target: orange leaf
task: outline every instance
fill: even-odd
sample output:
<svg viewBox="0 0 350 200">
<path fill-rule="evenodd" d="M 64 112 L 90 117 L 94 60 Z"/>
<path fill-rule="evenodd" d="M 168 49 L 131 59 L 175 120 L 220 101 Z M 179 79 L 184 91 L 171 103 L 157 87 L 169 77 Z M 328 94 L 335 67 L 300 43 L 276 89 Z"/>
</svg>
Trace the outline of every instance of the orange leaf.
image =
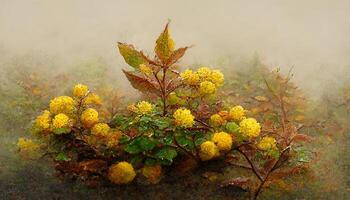
<svg viewBox="0 0 350 200">
<path fill-rule="evenodd" d="M 130 82 L 133 87 L 138 90 L 145 93 L 154 93 L 159 94 L 159 90 L 155 87 L 155 85 L 146 78 L 140 76 L 132 72 L 123 70 L 123 71 L 127 78 Z"/>
</svg>

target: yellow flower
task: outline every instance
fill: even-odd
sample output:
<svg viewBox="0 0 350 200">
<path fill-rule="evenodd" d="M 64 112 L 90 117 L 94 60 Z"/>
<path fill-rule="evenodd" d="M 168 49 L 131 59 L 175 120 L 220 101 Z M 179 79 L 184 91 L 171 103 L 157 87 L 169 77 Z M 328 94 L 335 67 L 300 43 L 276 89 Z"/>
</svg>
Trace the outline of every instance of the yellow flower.
<svg viewBox="0 0 350 200">
<path fill-rule="evenodd" d="M 121 137 L 121 133 L 118 131 L 113 131 L 115 132 L 110 132 L 107 136 L 107 147 L 110 148 L 116 147 L 119 143 L 119 138 Z"/>
<path fill-rule="evenodd" d="M 142 71 L 140 72 L 148 76 L 149 75 L 152 73 L 152 69 L 148 66 L 144 64 L 140 64 L 139 66 L 139 70 Z"/>
<path fill-rule="evenodd" d="M 89 108 L 85 110 L 84 110 L 81 116 L 81 120 L 85 127 L 91 127 L 99 121 L 98 113 L 95 109 Z"/>
<path fill-rule="evenodd" d="M 177 109 L 174 113 L 173 116 L 175 120 L 175 124 L 179 126 L 187 128 L 188 127 L 192 127 L 194 123 L 194 116 L 192 115 L 190 110 L 183 108 L 179 108 L 181 109 Z"/>
<path fill-rule="evenodd" d="M 217 146 L 220 152 L 221 151 L 227 151 L 231 149 L 232 145 L 232 136 L 225 132 L 218 132 L 213 135 L 212 140 Z"/>
<path fill-rule="evenodd" d="M 79 98 L 83 97 L 87 94 L 89 90 L 87 86 L 82 84 L 78 84 L 74 86 L 73 90 L 73 94 L 74 96 Z"/>
<path fill-rule="evenodd" d="M 259 149 L 267 151 L 268 150 L 274 149 L 278 148 L 276 146 L 276 142 L 275 138 L 266 136 L 265 138 L 264 136 L 258 144 L 258 147 Z"/>
<path fill-rule="evenodd" d="M 37 156 L 39 152 L 38 151 L 40 147 L 40 145 L 34 142 L 30 139 L 25 138 L 21 137 L 22 138 L 19 138 L 17 143 L 17 147 L 19 151 L 19 154 L 24 157 L 35 157 Z"/>
<path fill-rule="evenodd" d="M 150 166 L 145 166 L 142 168 L 142 172 L 143 176 L 145 176 L 149 182 L 154 184 L 158 182 L 162 173 L 162 169 L 161 165 L 154 165 Z"/>
<path fill-rule="evenodd" d="M 240 127 L 240 133 L 241 133 L 243 137 L 247 138 L 251 138 L 256 137 L 260 134 L 261 127 L 259 123 L 253 118 L 247 118 L 242 120 L 239 125 Z"/>
<path fill-rule="evenodd" d="M 35 121 L 35 125 L 42 130 L 46 130 L 50 128 L 51 119 L 50 114 L 51 113 L 47 110 L 45 110 L 42 114 L 37 117 Z"/>
<path fill-rule="evenodd" d="M 100 105 L 102 104 L 102 100 L 101 99 L 97 94 L 93 93 L 89 93 L 85 98 L 83 101 L 84 104 L 87 105 L 95 104 L 96 105 Z"/>
<path fill-rule="evenodd" d="M 218 70 L 213 70 L 210 75 L 209 80 L 214 83 L 217 87 L 222 86 L 224 81 L 224 75 Z"/>
<path fill-rule="evenodd" d="M 200 145 L 200 150 L 199 155 L 202 160 L 205 161 L 209 160 L 213 158 L 219 154 L 218 147 L 213 143 L 215 142 L 210 141 L 206 141 Z"/>
<path fill-rule="evenodd" d="M 200 83 L 200 87 L 199 90 L 201 94 L 212 94 L 216 92 L 216 88 L 215 84 L 211 83 L 213 82 L 208 81 L 204 81 Z"/>
<path fill-rule="evenodd" d="M 136 174 L 136 173 L 133 167 L 130 163 L 124 161 L 113 165 L 109 168 L 108 175 L 109 180 L 114 183 L 117 184 L 125 184 L 129 183 L 135 178 Z"/>
<path fill-rule="evenodd" d="M 94 135 L 97 136 L 103 136 L 101 137 L 107 136 L 110 130 L 110 126 L 109 128 L 108 124 L 104 123 L 98 123 L 94 125 L 91 130 Z"/>
<path fill-rule="evenodd" d="M 153 105 L 150 103 L 146 101 L 142 101 L 140 102 L 136 105 L 137 111 L 137 113 L 142 114 L 146 114 L 151 113 L 153 109 Z"/>
<path fill-rule="evenodd" d="M 242 106 L 236 106 L 232 108 L 231 108 L 229 112 L 229 116 L 232 120 L 239 121 L 243 119 L 244 119 L 245 115 L 245 111 L 246 112 Z"/>
<path fill-rule="evenodd" d="M 208 81 L 210 79 L 212 71 L 207 67 L 202 67 L 198 69 L 197 72 L 198 75 L 202 82 L 203 81 Z"/>
<path fill-rule="evenodd" d="M 193 73 L 193 71 L 188 69 L 186 70 L 180 74 L 181 77 L 186 85 L 192 85 L 190 86 L 197 85 L 198 85 L 199 81 L 199 75 L 197 73 Z"/>
<path fill-rule="evenodd" d="M 55 129 L 64 128 L 69 126 L 70 120 L 68 116 L 62 113 L 58 114 L 57 114 L 52 121 L 52 127 L 55 131 Z"/>
<path fill-rule="evenodd" d="M 54 114 L 64 113 L 66 114 L 70 114 L 72 113 L 74 109 L 75 104 L 74 99 L 68 96 L 60 96 L 51 100 L 50 103 L 49 108 L 50 106 L 50 112 Z"/>
<path fill-rule="evenodd" d="M 226 122 L 226 120 L 222 118 L 219 114 L 215 114 L 211 116 L 210 119 L 210 124 L 214 126 L 221 126 L 225 124 Z"/>
</svg>

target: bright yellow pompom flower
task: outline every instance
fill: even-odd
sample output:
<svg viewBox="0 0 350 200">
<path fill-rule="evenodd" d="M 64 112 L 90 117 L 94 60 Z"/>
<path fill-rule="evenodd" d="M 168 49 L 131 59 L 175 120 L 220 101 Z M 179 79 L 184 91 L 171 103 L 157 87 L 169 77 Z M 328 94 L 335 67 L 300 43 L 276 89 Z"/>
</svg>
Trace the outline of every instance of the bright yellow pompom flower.
<svg viewBox="0 0 350 200">
<path fill-rule="evenodd" d="M 277 148 L 276 143 L 276 139 L 272 137 L 266 136 L 265 138 L 264 136 L 258 144 L 258 147 L 259 149 L 267 151 L 268 150 L 275 149 Z"/>
<path fill-rule="evenodd" d="M 201 94 L 212 94 L 216 92 L 216 88 L 215 84 L 209 81 L 204 81 L 200 83 L 200 87 L 199 90 Z"/>
<path fill-rule="evenodd" d="M 53 118 L 52 123 L 52 127 L 54 130 L 57 129 L 61 128 L 65 128 L 69 126 L 70 120 L 68 116 L 62 113 L 61 113 L 59 114 L 58 114 Z"/>
<path fill-rule="evenodd" d="M 17 146 L 20 155 L 27 158 L 30 158 L 38 156 L 38 150 L 40 149 L 40 145 L 36 143 L 30 139 L 24 138 L 22 137 L 18 139 Z"/>
<path fill-rule="evenodd" d="M 218 70 L 213 70 L 210 75 L 209 78 L 210 81 L 214 83 L 217 87 L 222 86 L 224 82 L 224 75 Z"/>
<path fill-rule="evenodd" d="M 200 150 L 199 154 L 200 158 L 204 161 L 210 160 L 219 154 L 219 152 L 218 148 L 215 144 L 214 142 L 210 141 L 206 141 L 200 145 Z"/>
<path fill-rule="evenodd" d="M 201 81 L 205 81 L 210 80 L 211 74 L 212 74 L 212 70 L 211 70 L 207 67 L 202 67 L 198 69 L 197 72 L 198 75 Z"/>
<path fill-rule="evenodd" d="M 146 101 L 142 101 L 140 102 L 136 105 L 137 111 L 137 113 L 142 114 L 146 114 L 151 113 L 153 109 L 153 105 L 150 103 Z"/>
<path fill-rule="evenodd" d="M 187 128 L 188 127 L 192 127 L 194 123 L 194 116 L 192 115 L 190 110 L 183 108 L 179 108 L 181 109 L 177 109 L 174 113 L 173 116 L 175 120 L 175 124 L 179 126 Z"/>
<path fill-rule="evenodd" d="M 42 114 L 37 117 L 35 121 L 35 125 L 42 130 L 46 130 L 50 128 L 51 119 L 50 114 L 51 113 L 47 110 L 45 110 Z"/>
<path fill-rule="evenodd" d="M 65 114 L 70 114 L 72 113 L 74 109 L 75 104 L 74 99 L 68 96 L 60 96 L 51 100 L 50 103 L 49 108 L 50 106 L 50 112 L 54 114 L 64 113 Z"/>
<path fill-rule="evenodd" d="M 109 180 L 114 183 L 117 184 L 125 184 L 129 183 L 135 178 L 136 174 L 136 173 L 133 167 L 130 163 L 124 161 L 113 165 L 109 168 L 108 175 Z"/>
<path fill-rule="evenodd" d="M 87 86 L 82 84 L 78 84 L 74 86 L 73 90 L 73 94 L 74 96 L 79 98 L 83 97 L 87 94 L 89 90 Z"/>
<path fill-rule="evenodd" d="M 214 126 L 221 126 L 225 124 L 226 122 L 227 121 L 218 114 L 215 114 L 211 116 L 210 119 L 210 124 Z"/>
<path fill-rule="evenodd" d="M 232 108 L 231 108 L 229 112 L 229 115 L 230 119 L 237 121 L 239 121 L 243 119 L 244 119 L 245 115 L 245 111 L 246 112 L 242 106 L 236 106 Z"/>
<path fill-rule="evenodd" d="M 260 124 L 255 120 L 257 119 L 251 118 L 246 118 L 241 121 L 239 125 L 240 127 L 240 133 L 241 133 L 243 137 L 248 138 L 252 138 L 256 137 L 260 134 L 261 128 Z"/>
<path fill-rule="evenodd" d="M 199 76 L 198 74 L 193 72 L 192 70 L 188 69 L 186 70 L 180 74 L 181 77 L 186 85 L 195 86 L 193 85 L 198 85 L 199 83 Z"/>
<path fill-rule="evenodd" d="M 91 130 L 94 135 L 99 136 L 103 136 L 101 137 L 107 136 L 110 130 L 110 126 L 109 128 L 108 124 L 104 123 L 98 123 L 94 125 Z"/>
<path fill-rule="evenodd" d="M 218 147 L 219 151 L 229 151 L 232 147 L 232 139 L 231 135 L 225 132 L 218 132 L 213 135 L 212 140 L 216 145 Z"/>
<path fill-rule="evenodd" d="M 98 113 L 95 109 L 89 108 L 85 110 L 84 110 L 81 116 L 81 121 L 84 125 L 84 126 L 89 128 L 93 126 L 94 124 L 98 123 L 99 120 Z"/>
</svg>

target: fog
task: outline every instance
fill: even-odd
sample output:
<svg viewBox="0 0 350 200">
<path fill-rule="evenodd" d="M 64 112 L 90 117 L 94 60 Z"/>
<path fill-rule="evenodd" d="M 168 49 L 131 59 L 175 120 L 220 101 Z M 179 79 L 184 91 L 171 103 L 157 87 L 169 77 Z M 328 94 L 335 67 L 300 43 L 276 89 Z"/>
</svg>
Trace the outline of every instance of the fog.
<svg viewBox="0 0 350 200">
<path fill-rule="evenodd" d="M 272 67 L 278 66 L 287 71 L 293 66 L 296 81 L 307 91 L 311 94 L 318 94 L 322 89 L 324 84 L 337 83 L 346 77 L 350 61 L 350 14 L 348 10 L 350 6 L 350 1 L 344 0 L 318 0 L 258 1 L 218 0 L 214 1 L 206 0 L 193 1 L 183 0 L 170 1 L 158 0 L 131 0 L 127 1 L 115 0 L 104 1 L 90 0 L 62 0 L 58 1 L 42 0 L 1 0 L 0 13 L 0 48 L 3 55 L 12 55 L 33 52 L 57 57 L 63 61 L 71 62 L 75 60 L 91 56 L 100 56 L 106 59 L 112 65 L 118 68 L 125 66 L 120 56 L 116 51 L 116 42 L 121 41 L 136 44 L 138 48 L 146 49 L 151 53 L 154 41 L 167 21 L 171 19 L 171 28 L 172 34 L 178 45 L 194 45 L 185 58 L 184 63 L 205 63 L 215 65 L 216 60 L 228 56 L 235 60 L 250 58 L 254 53 L 258 53 L 264 62 Z"/>
</svg>

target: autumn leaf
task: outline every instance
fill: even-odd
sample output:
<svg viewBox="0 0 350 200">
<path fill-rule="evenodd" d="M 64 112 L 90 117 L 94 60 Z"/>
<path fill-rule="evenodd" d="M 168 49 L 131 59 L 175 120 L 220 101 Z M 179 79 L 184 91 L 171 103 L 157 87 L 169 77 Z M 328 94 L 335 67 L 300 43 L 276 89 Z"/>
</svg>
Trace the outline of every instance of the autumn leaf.
<svg viewBox="0 0 350 200">
<path fill-rule="evenodd" d="M 292 140 L 296 142 L 308 142 L 312 141 L 312 137 L 302 134 L 296 134 L 293 138 Z"/>
<path fill-rule="evenodd" d="M 244 190 L 247 190 L 249 186 L 250 182 L 250 179 L 249 178 L 241 177 L 237 177 L 239 178 L 235 178 L 227 180 L 221 183 L 223 184 L 219 185 L 222 187 L 238 187 Z"/>
<path fill-rule="evenodd" d="M 166 64 L 169 58 L 174 50 L 174 42 L 170 35 L 168 28 L 169 23 L 168 23 L 165 28 L 156 41 L 155 53 L 162 62 L 164 64 Z"/>
<path fill-rule="evenodd" d="M 135 68 L 138 68 L 140 64 L 144 64 L 148 62 L 147 61 L 144 57 L 141 52 L 137 51 L 132 45 L 130 45 L 123 43 L 118 42 L 118 46 L 120 53 L 123 57 L 126 63 Z"/>
<path fill-rule="evenodd" d="M 154 93 L 159 94 L 159 90 L 155 87 L 155 85 L 146 78 L 140 76 L 132 72 L 123 70 L 123 71 L 127 78 L 130 82 L 133 87 L 138 90 L 145 93 Z"/>
<path fill-rule="evenodd" d="M 185 53 L 188 48 L 189 47 L 182 47 L 184 48 L 180 48 L 174 51 L 169 58 L 166 63 L 167 66 L 170 66 L 177 62 L 177 61 L 183 57 Z"/>
<path fill-rule="evenodd" d="M 80 162 L 79 165 L 79 166 L 82 170 L 92 172 L 96 172 L 103 168 L 107 166 L 107 163 L 105 161 L 101 160 L 93 159 L 94 160 L 89 160 Z"/>
</svg>

